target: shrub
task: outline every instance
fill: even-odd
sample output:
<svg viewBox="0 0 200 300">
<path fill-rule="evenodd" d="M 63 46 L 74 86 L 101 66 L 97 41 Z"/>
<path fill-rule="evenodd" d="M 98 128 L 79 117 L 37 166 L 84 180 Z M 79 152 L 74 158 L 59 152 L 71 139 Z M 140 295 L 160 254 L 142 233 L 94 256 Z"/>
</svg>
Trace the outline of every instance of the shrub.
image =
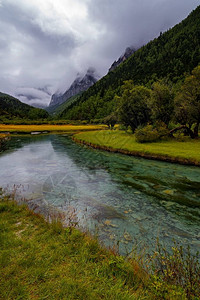
<svg viewBox="0 0 200 300">
<path fill-rule="evenodd" d="M 152 128 L 154 127 L 152 125 L 148 125 L 142 128 L 139 128 L 135 130 L 135 137 L 137 142 L 141 143 L 150 142 L 154 142 L 158 140 L 160 136 L 156 128 Z"/>
<path fill-rule="evenodd" d="M 200 291 L 200 271 L 199 254 L 197 251 L 196 255 L 192 255 L 189 246 L 185 252 L 181 246 L 175 242 L 170 254 L 163 246 L 161 246 L 158 241 L 157 250 L 152 258 L 153 263 L 152 268 L 154 274 L 153 279 L 154 277 L 154 286 L 156 277 L 159 283 L 162 282 L 168 284 L 177 286 L 183 288 L 187 296 L 187 299 L 199 299 Z M 175 298 L 173 299 L 179 299 Z M 180 299 L 184 298 L 179 298 Z"/>
<path fill-rule="evenodd" d="M 166 136 L 168 136 L 169 132 L 169 131 L 165 123 L 161 121 L 157 121 L 154 126 L 158 132 L 159 134 L 159 138 Z"/>
<path fill-rule="evenodd" d="M 91 119 L 90 122 L 90 124 L 102 124 L 103 123 L 103 119 Z"/>
<path fill-rule="evenodd" d="M 147 126 L 140 128 L 136 129 L 135 132 L 136 141 L 141 143 L 150 142 L 154 142 L 165 136 L 167 136 L 169 132 L 166 126 L 163 122 L 157 121 L 154 126 L 149 124 Z"/>
</svg>

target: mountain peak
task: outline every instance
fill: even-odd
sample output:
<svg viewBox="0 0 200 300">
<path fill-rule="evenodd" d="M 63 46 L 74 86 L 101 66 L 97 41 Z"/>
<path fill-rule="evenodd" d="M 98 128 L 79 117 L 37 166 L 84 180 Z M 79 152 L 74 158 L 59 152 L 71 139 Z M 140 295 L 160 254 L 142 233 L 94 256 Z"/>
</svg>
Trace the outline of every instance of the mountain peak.
<svg viewBox="0 0 200 300">
<path fill-rule="evenodd" d="M 84 75 L 82 77 L 80 73 L 78 73 L 76 78 L 71 85 L 68 90 L 65 91 L 64 94 L 56 93 L 52 95 L 51 100 L 49 106 L 52 106 L 59 105 L 66 101 L 70 98 L 84 91 L 85 91 L 95 83 L 96 83 L 98 79 L 98 75 L 96 74 L 96 70 L 92 67 L 90 67 Z"/>
<path fill-rule="evenodd" d="M 109 69 L 109 72 L 114 70 L 123 62 L 133 54 L 137 49 L 135 47 L 131 46 L 129 47 L 127 47 L 125 51 L 119 58 L 116 62 L 115 60 L 114 62 Z"/>
</svg>

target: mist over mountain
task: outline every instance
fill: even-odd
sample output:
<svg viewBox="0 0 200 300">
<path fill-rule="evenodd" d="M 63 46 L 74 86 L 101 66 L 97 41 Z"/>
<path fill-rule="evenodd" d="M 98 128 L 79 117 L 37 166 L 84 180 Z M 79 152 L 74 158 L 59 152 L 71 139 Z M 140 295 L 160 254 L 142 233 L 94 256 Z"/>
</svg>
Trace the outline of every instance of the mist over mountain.
<svg viewBox="0 0 200 300">
<path fill-rule="evenodd" d="M 42 108 L 47 107 L 51 98 L 52 92 L 51 87 L 49 86 L 45 86 L 43 87 L 36 87 L 32 88 L 28 87 L 21 87 L 16 90 L 15 96 L 21 101 L 25 103 L 33 106 L 38 108 Z"/>
</svg>

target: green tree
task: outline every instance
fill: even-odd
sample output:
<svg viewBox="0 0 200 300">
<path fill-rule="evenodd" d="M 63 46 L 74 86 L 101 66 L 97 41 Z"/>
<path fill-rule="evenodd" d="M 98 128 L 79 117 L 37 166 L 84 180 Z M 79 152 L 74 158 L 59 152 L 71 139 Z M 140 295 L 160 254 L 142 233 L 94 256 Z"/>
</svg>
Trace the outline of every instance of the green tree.
<svg viewBox="0 0 200 300">
<path fill-rule="evenodd" d="M 115 125 L 117 122 L 117 117 L 115 112 L 112 113 L 106 117 L 104 119 L 104 123 L 111 129 L 113 129 Z"/>
<path fill-rule="evenodd" d="M 151 96 L 149 102 L 149 106 L 151 110 L 152 119 L 154 122 L 157 121 L 161 121 L 165 123 L 168 127 L 168 125 L 172 117 L 172 115 L 174 108 L 174 96 L 172 90 L 165 84 L 160 81 L 156 82 L 152 85 L 152 91 Z"/>
<path fill-rule="evenodd" d="M 133 81 L 129 80 L 130 81 L 125 81 L 123 86 L 122 87 L 122 94 L 118 101 L 118 111 L 119 119 L 123 125 L 127 126 L 126 127 L 130 126 L 133 132 L 135 131 L 135 130 L 138 126 L 146 124 L 150 119 L 150 110 L 147 104 L 148 100 L 149 99 L 151 94 L 151 90 L 143 86 L 135 86 L 133 85 Z"/>
<path fill-rule="evenodd" d="M 198 133 L 200 121 L 200 66 L 198 66 L 192 71 L 192 75 L 188 76 L 185 80 L 180 90 L 175 99 L 175 116 L 177 121 L 183 125 L 187 125 L 190 131 L 192 127 L 194 127 L 191 136 L 195 138 L 198 137 Z"/>
</svg>

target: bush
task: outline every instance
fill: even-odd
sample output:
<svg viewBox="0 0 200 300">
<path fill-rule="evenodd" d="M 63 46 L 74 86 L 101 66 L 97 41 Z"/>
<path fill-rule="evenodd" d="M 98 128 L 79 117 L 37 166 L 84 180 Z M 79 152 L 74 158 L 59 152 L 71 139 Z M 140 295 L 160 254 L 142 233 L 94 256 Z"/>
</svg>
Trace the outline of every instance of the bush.
<svg viewBox="0 0 200 300">
<path fill-rule="evenodd" d="M 154 127 L 152 125 L 148 125 L 142 128 L 139 128 L 135 130 L 135 137 L 137 142 L 141 143 L 150 142 L 154 142 L 158 140 L 160 136 L 156 128 L 152 128 Z"/>
<path fill-rule="evenodd" d="M 90 122 L 90 124 L 102 124 L 103 123 L 103 119 L 91 119 Z"/>
<path fill-rule="evenodd" d="M 164 123 L 159 121 L 160 122 L 156 122 L 156 123 L 154 126 L 149 124 L 147 126 L 140 128 L 136 129 L 135 132 L 136 141 L 140 143 L 150 142 L 154 142 L 165 136 L 167 136 L 169 132 L 165 124 Z"/>
<path fill-rule="evenodd" d="M 152 264 L 152 269 L 154 274 L 153 279 L 154 277 L 154 287 L 155 285 L 155 279 L 158 279 L 159 286 L 161 286 L 160 283 L 161 282 L 176 286 L 183 288 L 187 296 L 187 299 L 199 299 L 200 293 L 200 269 L 199 254 L 197 251 L 196 255 L 193 255 L 192 256 L 189 245 L 185 252 L 182 247 L 178 243 L 174 242 L 174 246 L 173 246 L 170 254 L 165 247 L 161 246 L 158 241 L 157 250 L 151 258 L 153 263 Z M 175 299 L 185 299 L 180 297 L 181 298 L 172 298 Z"/>
</svg>

